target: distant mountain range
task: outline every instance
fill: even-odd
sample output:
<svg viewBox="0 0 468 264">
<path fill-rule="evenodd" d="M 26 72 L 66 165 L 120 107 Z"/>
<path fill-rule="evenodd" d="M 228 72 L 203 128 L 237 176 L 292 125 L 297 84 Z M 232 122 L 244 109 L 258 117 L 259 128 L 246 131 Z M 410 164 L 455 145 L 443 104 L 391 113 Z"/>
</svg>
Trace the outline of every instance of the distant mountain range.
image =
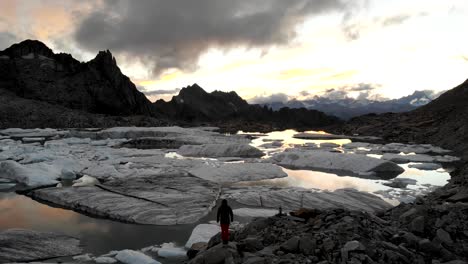
<svg viewBox="0 0 468 264">
<path fill-rule="evenodd" d="M 79 62 L 70 55 L 62 53 L 56 54 L 43 43 L 36 40 L 27 40 L 0 51 L 0 127 L 99 127 L 135 125 L 140 126 L 154 126 L 174 124 L 189 125 L 198 125 L 203 124 L 223 126 L 231 123 L 231 129 L 267 130 L 291 128 L 301 128 L 305 129 L 316 128 L 338 123 L 338 119 L 315 110 L 286 108 L 276 111 L 257 105 L 250 105 L 234 92 L 227 93 L 216 91 L 209 94 L 196 84 L 184 88 L 170 102 L 158 101 L 152 104 L 120 70 L 110 51 L 101 51 L 90 62 Z"/>
<path fill-rule="evenodd" d="M 411 111 L 430 102 L 438 97 L 442 93 L 435 93 L 432 91 L 415 91 L 413 94 L 397 99 L 382 101 L 363 99 L 346 98 L 342 99 L 331 99 L 327 97 L 322 97 L 316 96 L 311 99 L 305 100 L 291 100 L 287 102 L 274 102 L 261 104 L 275 110 L 285 107 L 292 108 L 302 108 L 313 109 L 327 113 L 325 114 L 336 116 L 342 119 L 347 120 L 354 117 L 371 113 L 381 113 L 394 112 L 394 113 Z"/>
</svg>

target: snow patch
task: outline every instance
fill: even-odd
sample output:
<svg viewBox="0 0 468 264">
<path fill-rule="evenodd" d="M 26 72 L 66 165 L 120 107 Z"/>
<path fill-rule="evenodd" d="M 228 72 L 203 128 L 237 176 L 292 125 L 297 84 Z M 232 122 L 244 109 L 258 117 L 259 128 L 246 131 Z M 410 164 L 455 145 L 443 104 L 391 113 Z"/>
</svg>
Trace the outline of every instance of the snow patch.
<svg viewBox="0 0 468 264">
<path fill-rule="evenodd" d="M 126 250 L 119 251 L 115 257 L 117 260 L 123 263 L 128 264 L 161 264 L 161 263 L 142 253 L 137 251 L 131 250 L 126 249 Z"/>
<path fill-rule="evenodd" d="M 194 229 L 191 234 L 191 235 L 185 245 L 186 250 L 191 248 L 191 247 L 194 243 L 203 242 L 207 242 L 215 235 L 220 232 L 220 227 L 219 225 L 211 224 L 198 224 Z"/>
</svg>

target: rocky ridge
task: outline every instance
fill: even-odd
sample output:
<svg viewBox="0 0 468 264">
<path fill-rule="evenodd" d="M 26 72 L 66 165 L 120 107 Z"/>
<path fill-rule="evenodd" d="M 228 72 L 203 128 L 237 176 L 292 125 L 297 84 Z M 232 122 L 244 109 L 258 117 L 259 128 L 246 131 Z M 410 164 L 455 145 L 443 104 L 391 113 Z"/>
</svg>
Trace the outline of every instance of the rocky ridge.
<svg viewBox="0 0 468 264">
<path fill-rule="evenodd" d="M 326 210 L 304 209 L 291 213 L 296 217 L 276 216 L 268 218 L 258 218 L 240 230 L 233 232 L 229 247 L 221 247 L 219 234 L 213 237 L 207 244 L 205 249 L 201 249 L 190 264 L 207 263 L 241 263 L 245 264 L 284 263 L 318 263 L 322 264 L 337 263 L 439 263 L 461 264 L 465 263 L 468 250 L 468 243 L 466 243 L 466 233 L 459 233 L 460 230 L 450 229 L 454 225 L 462 226 L 466 229 L 466 215 L 450 212 L 457 207 L 456 212 L 468 209 L 466 205 L 440 206 L 438 213 L 445 216 L 436 219 L 437 225 L 423 225 L 427 219 L 413 218 L 409 213 L 398 215 L 399 221 L 393 221 L 396 211 L 391 210 L 384 214 L 377 216 L 369 213 L 339 209 Z M 448 216 L 456 223 L 447 223 Z M 405 223 L 409 220 L 414 223 L 409 226 Z"/>
</svg>

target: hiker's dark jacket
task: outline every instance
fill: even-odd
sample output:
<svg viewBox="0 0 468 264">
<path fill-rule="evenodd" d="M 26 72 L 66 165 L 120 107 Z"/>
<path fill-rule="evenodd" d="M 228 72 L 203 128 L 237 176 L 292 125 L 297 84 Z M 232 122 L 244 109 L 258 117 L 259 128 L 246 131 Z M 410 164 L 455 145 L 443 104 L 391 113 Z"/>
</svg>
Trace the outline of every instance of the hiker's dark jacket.
<svg viewBox="0 0 468 264">
<path fill-rule="evenodd" d="M 233 220 L 233 212 L 230 206 L 226 205 L 227 206 L 224 206 L 223 205 L 218 208 L 217 217 L 217 222 L 219 222 L 222 224 L 230 224 Z"/>
</svg>

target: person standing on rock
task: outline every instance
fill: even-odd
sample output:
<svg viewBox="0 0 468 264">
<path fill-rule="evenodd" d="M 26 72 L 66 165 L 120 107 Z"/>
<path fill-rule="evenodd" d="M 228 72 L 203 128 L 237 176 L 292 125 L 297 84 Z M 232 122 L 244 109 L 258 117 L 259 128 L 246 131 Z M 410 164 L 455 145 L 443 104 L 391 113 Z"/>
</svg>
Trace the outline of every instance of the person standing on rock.
<svg viewBox="0 0 468 264">
<path fill-rule="evenodd" d="M 230 223 L 234 220 L 233 217 L 233 212 L 231 208 L 228 204 L 226 199 L 223 199 L 221 205 L 218 209 L 217 214 L 217 222 L 220 222 L 221 228 L 221 238 L 223 242 L 224 245 L 228 244 L 229 238 L 229 227 Z"/>
</svg>

